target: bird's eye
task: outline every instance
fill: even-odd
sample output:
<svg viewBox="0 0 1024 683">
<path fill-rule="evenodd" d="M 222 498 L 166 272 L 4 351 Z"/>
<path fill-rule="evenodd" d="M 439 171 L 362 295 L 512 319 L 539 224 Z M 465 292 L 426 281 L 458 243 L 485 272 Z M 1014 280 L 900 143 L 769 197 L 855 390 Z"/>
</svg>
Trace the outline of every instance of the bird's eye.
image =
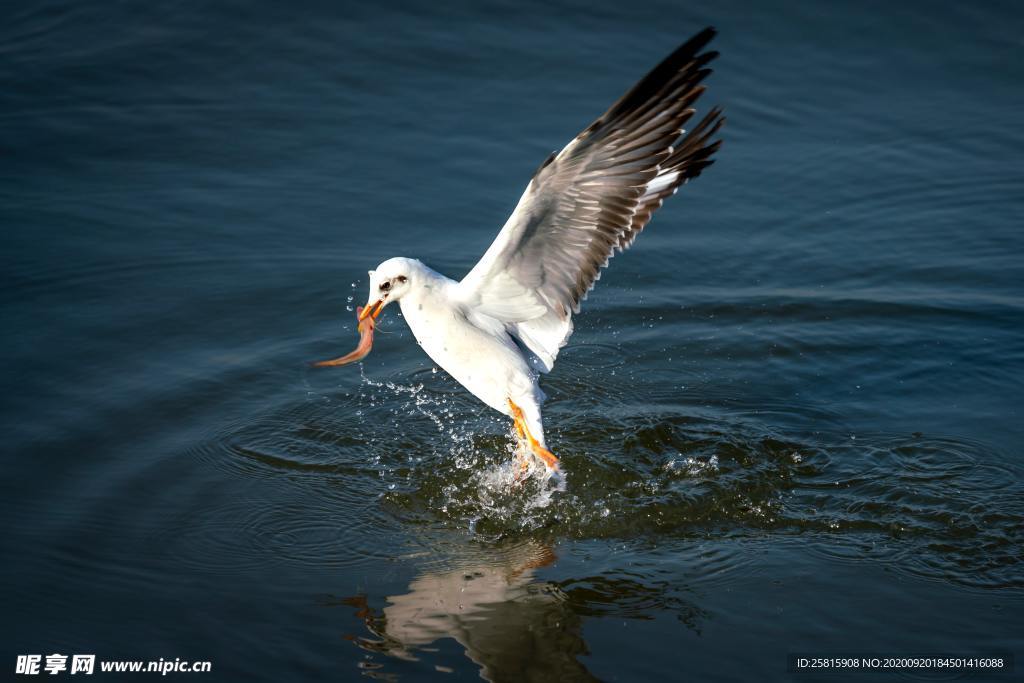
<svg viewBox="0 0 1024 683">
<path fill-rule="evenodd" d="M 381 283 L 379 287 L 380 291 L 387 291 L 390 289 L 391 285 L 390 281 L 386 281 L 382 283 Z"/>
<path fill-rule="evenodd" d="M 398 278 L 397 278 L 400 283 L 404 283 L 407 281 L 407 277 L 405 276 L 398 276 Z"/>
</svg>

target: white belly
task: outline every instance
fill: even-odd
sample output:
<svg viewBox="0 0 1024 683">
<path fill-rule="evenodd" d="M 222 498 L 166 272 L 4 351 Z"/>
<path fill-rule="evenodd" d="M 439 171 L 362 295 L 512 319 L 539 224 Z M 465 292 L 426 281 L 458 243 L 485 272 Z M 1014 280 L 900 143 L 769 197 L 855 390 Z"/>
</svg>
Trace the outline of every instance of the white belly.
<svg viewBox="0 0 1024 683">
<path fill-rule="evenodd" d="M 401 301 L 403 314 L 418 342 L 430 358 L 481 401 L 506 415 L 511 414 L 506 401 L 510 398 L 526 410 L 539 405 L 536 377 L 519 349 L 507 334 L 497 330 L 492 333 L 474 325 L 461 312 L 451 307 L 424 299 L 417 301 Z"/>
</svg>

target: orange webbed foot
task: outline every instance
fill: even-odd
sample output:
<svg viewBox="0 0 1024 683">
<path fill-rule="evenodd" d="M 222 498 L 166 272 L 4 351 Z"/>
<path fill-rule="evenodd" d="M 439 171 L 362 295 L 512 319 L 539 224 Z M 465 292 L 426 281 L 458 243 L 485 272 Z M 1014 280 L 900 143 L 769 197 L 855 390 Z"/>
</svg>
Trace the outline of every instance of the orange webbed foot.
<svg viewBox="0 0 1024 683">
<path fill-rule="evenodd" d="M 553 453 L 542 445 L 531 433 L 527 424 L 522 410 L 509 398 L 508 403 L 514 422 L 515 429 L 520 439 L 526 442 L 532 454 L 541 460 L 549 471 L 559 472 L 559 460 Z M 521 455 L 521 466 L 520 477 L 525 472 L 527 465 L 525 457 Z"/>
</svg>

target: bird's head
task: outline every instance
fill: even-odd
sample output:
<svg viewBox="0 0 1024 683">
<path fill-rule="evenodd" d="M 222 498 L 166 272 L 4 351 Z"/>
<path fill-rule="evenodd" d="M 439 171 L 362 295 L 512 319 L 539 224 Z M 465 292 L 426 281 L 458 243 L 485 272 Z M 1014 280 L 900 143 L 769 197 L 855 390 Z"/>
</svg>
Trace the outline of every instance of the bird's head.
<svg viewBox="0 0 1024 683">
<path fill-rule="evenodd" d="M 396 257 L 387 260 L 380 264 L 376 270 L 369 271 L 369 294 L 367 303 L 360 314 L 360 321 L 371 315 L 375 319 L 388 304 L 399 300 L 409 292 L 415 284 L 419 262 L 409 258 Z"/>
<path fill-rule="evenodd" d="M 339 366 L 362 360 L 371 351 L 376 318 L 389 303 L 399 300 L 410 292 L 429 270 L 418 261 L 405 258 L 391 258 L 379 265 L 377 269 L 369 272 L 369 296 L 366 306 L 358 309 L 360 340 L 359 344 L 355 350 L 346 355 L 335 359 L 312 363 L 316 367 Z"/>
</svg>

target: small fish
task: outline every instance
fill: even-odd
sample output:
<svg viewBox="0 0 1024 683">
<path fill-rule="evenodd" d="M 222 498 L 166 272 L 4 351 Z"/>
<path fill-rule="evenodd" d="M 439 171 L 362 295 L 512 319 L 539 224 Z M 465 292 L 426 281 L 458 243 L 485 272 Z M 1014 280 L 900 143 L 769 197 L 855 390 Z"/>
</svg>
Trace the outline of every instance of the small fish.
<svg viewBox="0 0 1024 683">
<path fill-rule="evenodd" d="M 355 350 L 339 358 L 310 363 L 314 367 L 329 367 L 346 365 L 363 359 L 369 354 L 372 348 L 375 325 L 375 319 L 373 315 L 362 316 L 363 307 L 359 306 L 357 310 L 357 315 L 360 319 L 357 328 L 360 334 L 360 340 Z"/>
</svg>

